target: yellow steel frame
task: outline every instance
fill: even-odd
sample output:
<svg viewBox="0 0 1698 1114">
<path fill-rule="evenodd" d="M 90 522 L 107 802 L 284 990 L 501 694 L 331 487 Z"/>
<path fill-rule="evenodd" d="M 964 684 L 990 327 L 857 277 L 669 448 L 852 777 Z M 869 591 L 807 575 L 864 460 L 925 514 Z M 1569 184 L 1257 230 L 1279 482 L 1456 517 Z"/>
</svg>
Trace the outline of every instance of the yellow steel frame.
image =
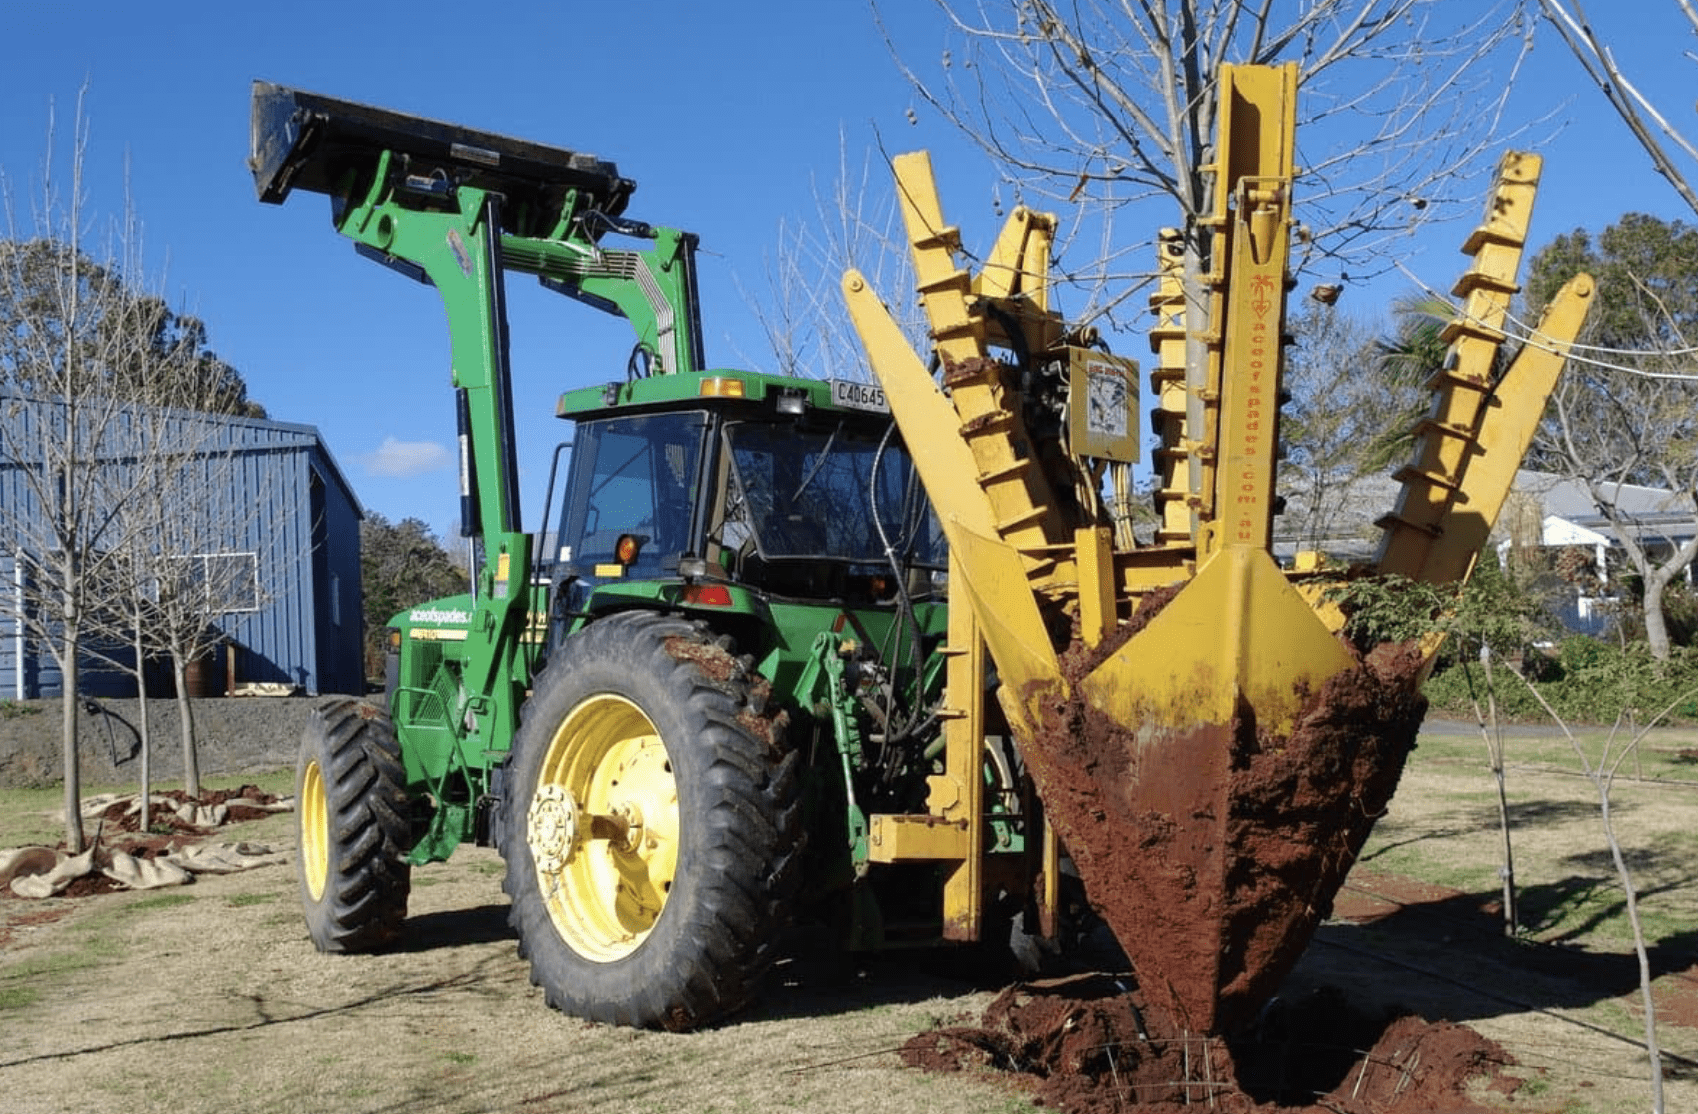
<svg viewBox="0 0 1698 1114">
<path fill-rule="evenodd" d="M 1155 454 L 1157 481 L 1155 499 L 1160 518 L 1155 539 L 1159 545 L 1189 544 L 1192 538 L 1192 509 L 1189 498 L 1188 470 L 1189 448 L 1187 414 L 1185 299 L 1182 280 L 1184 248 L 1182 231 L 1170 228 L 1162 230 L 1158 239 L 1159 280 L 1157 290 L 1148 301 L 1156 320 L 1149 333 L 1151 348 L 1158 360 L 1151 372 L 1151 389 L 1155 398 L 1154 423 L 1161 442 Z"/>
<path fill-rule="evenodd" d="M 1375 566 L 1378 571 L 1433 583 L 1451 583 L 1466 578 L 1503 505 L 1557 375 L 1584 320 L 1594 290 L 1590 276 L 1577 276 L 1559 292 L 1536 329 L 1539 339 L 1525 347 L 1500 379 L 1495 372 L 1510 301 L 1520 289 L 1516 282 L 1542 166 L 1539 156 L 1509 151 L 1500 164 L 1483 221 L 1463 245 L 1473 264 L 1452 290 L 1463 302 L 1442 335 L 1449 345 L 1443 366 L 1429 383 L 1435 395 L 1429 415 L 1419 424 L 1413 461 L 1395 475 L 1403 484 L 1395 510 L 1379 521 L 1384 533 Z"/>
<path fill-rule="evenodd" d="M 1162 234 L 1160 283 L 1152 298 L 1159 525 L 1154 546 L 1117 545 L 1089 493 L 1076 505 L 1051 485 L 1079 482 L 1034 460 L 1023 424 L 1019 387 L 988 351 L 1018 341 L 1030 352 L 1057 352 L 1070 335 L 1048 300 L 1054 218 L 1017 208 L 976 276 L 960 266 L 960 232 L 945 223 L 926 153 L 898 156 L 894 165 L 922 303 L 942 370 L 938 382 L 858 271 L 843 276 L 847 306 L 949 541 L 951 602 L 948 628 L 943 772 L 932 778 L 926 814 L 870 817 L 871 858 L 876 862 L 929 861 L 952 864 L 942 897 L 946 937 L 977 939 L 984 911 L 986 681 L 994 661 L 1000 705 L 1022 746 L 1035 746 L 1041 705 L 1071 697 L 1052 638 L 1060 622 L 1072 623 L 1090 646 L 1112 634 L 1143 592 L 1183 584 L 1161 612 L 1077 684 L 1085 701 L 1120 724 L 1140 725 L 1133 764 L 1192 760 L 1177 750 L 1192 726 L 1225 725 L 1248 713 L 1261 731 L 1288 732 L 1305 697 L 1354 661 L 1336 635 L 1341 617 L 1319 600 L 1311 561 L 1298 588 L 1270 555 L 1292 195 L 1297 68 L 1223 66 L 1213 210 L 1201 223 L 1211 238 L 1208 321 L 1186 321 L 1180 234 Z M 1467 303 L 1447 334 L 1454 347 L 1415 463 L 1401 474 L 1406 486 L 1378 567 L 1435 580 L 1464 577 L 1495 516 L 1590 297 L 1590 279 L 1566 287 L 1540 325 L 1549 343 L 1527 348 L 1500 381 L 1490 375 L 1537 180 L 1537 159 L 1512 155 L 1500 176 L 1486 222 L 1469 241 L 1476 265 L 1456 288 Z M 1040 913 L 1053 926 L 1059 848 L 1046 828 Z M 1200 339 L 1209 353 L 1206 369 L 1187 371 L 1186 343 Z"/>
<path fill-rule="evenodd" d="M 929 157 L 923 152 L 898 156 L 894 163 L 919 291 L 949 394 L 941 390 L 861 275 L 851 270 L 844 278 L 845 300 L 901 429 L 933 431 L 926 437 L 909 437 L 909 447 L 950 543 L 950 585 L 967 605 L 950 608 L 947 639 L 944 773 L 932 778 L 927 815 L 878 815 L 868 821 L 872 861 L 938 860 L 956 863 L 945 882 L 943 906 L 946 938 L 978 939 L 983 913 L 985 683 L 989 643 L 1005 693 L 1027 693 L 1051 686 L 1060 671 L 1037 597 L 1067 593 L 1073 575 L 1066 544 L 1073 540 L 1047 476 L 1019 448 L 1026 440 L 1017 398 L 988 349 L 1011 340 L 984 310 L 987 303 L 999 304 L 1033 347 L 1050 348 L 1061 340 L 1060 321 L 1048 308 L 1048 269 L 1055 218 L 1022 208 L 1014 210 L 978 276 L 959 268 L 960 232 L 944 222 Z M 1016 731 L 1030 735 L 1024 700 L 1003 700 Z M 1043 873 L 1053 880 L 1056 864 L 1052 860 Z"/>
</svg>

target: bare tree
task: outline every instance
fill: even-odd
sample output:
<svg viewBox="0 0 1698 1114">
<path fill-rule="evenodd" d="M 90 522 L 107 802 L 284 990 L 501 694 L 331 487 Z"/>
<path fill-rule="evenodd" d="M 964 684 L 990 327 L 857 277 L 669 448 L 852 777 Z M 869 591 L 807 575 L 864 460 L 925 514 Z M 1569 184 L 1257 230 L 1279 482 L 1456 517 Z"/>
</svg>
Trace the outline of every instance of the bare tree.
<svg viewBox="0 0 1698 1114">
<path fill-rule="evenodd" d="M 1638 902 L 1639 895 L 1614 826 L 1611 795 L 1616 777 L 1627 757 L 1634 755 L 1649 732 L 1681 705 L 1698 695 L 1698 690 L 1684 692 L 1642 726 L 1633 731 L 1624 744 L 1621 739 L 1627 713 L 1620 715 L 1595 753 L 1590 753 L 1535 685 L 1511 666 L 1510 670 L 1531 693 L 1568 739 L 1584 776 L 1591 783 L 1597 799 L 1602 832 L 1624 895 L 1624 906 L 1632 934 L 1639 973 L 1642 1011 L 1652 1099 L 1651 1114 L 1665 1114 L 1663 1071 L 1649 957 Z"/>
<path fill-rule="evenodd" d="M 1309 298 L 1290 322 L 1296 341 L 1286 360 L 1284 384 L 1290 398 L 1280 418 L 1282 441 L 1290 446 L 1278 476 L 1286 505 L 1282 532 L 1293 537 L 1299 548 L 1323 549 L 1345 531 L 1358 530 L 1366 546 L 1379 535 L 1368 517 L 1352 514 L 1361 480 L 1385 473 L 1393 460 L 1409 452 L 1408 430 L 1430 403 L 1430 393 L 1424 388 L 1425 376 L 1387 354 L 1379 324 L 1356 317 L 1337 305 Z"/>
<path fill-rule="evenodd" d="M 221 624 L 228 614 L 257 610 L 264 602 L 262 563 L 284 558 L 276 545 L 262 542 L 257 506 L 239 499 L 243 487 L 233 481 L 246 457 L 232 441 L 233 427 L 204 410 L 161 410 L 176 449 L 160 463 L 160 497 L 137 539 L 144 542 L 141 565 L 148 571 L 141 587 L 154 604 L 148 642 L 171 662 L 177 697 L 186 794 L 198 798 L 201 790 L 189 677 L 191 664 L 207 662 L 227 636 Z"/>
<path fill-rule="evenodd" d="M 1640 320 L 1631 342 L 1623 343 L 1619 320 L 1606 323 L 1606 335 L 1587 337 L 1599 346 L 1588 360 L 1571 360 L 1553 414 L 1558 456 L 1591 492 L 1610 521 L 1644 587 L 1643 614 L 1650 648 L 1661 661 L 1669 656 L 1669 640 L 1661 604 L 1664 589 L 1698 557 L 1698 541 L 1681 544 L 1660 538 L 1617 497 L 1626 483 L 1660 482 L 1684 511 L 1698 514 L 1698 469 L 1691 452 L 1694 380 L 1698 380 L 1692 302 L 1695 276 L 1688 265 L 1683 299 L 1658 288 L 1668 277 L 1642 265 L 1615 276 L 1623 311 Z M 1690 174 L 1698 162 L 1694 131 L 1675 124 L 1631 78 L 1577 0 L 1538 0 L 1542 13 L 1645 151 L 1656 169 L 1698 214 L 1698 191 Z M 1691 264 L 1695 233 L 1679 224 L 1655 230 L 1653 217 L 1624 217 L 1621 234 L 1650 230 L 1681 242 L 1683 262 Z M 1694 33 L 1698 35 L 1698 5 L 1691 0 L 1671 0 Z M 1590 244 L 1577 232 L 1567 247 L 1573 254 L 1584 254 Z M 1647 541 L 1660 542 L 1661 558 L 1654 557 Z M 1683 50 L 1688 61 L 1698 62 L 1698 52 Z"/>
<path fill-rule="evenodd" d="M 1440 619 L 1438 629 L 1451 639 L 1468 683 L 1470 700 L 1481 735 L 1496 797 L 1501 851 L 1500 874 L 1504 933 L 1513 937 L 1519 930 L 1518 895 L 1516 886 L 1512 815 L 1508 799 L 1508 755 L 1497 708 L 1497 660 L 1518 660 L 1527 646 L 1550 636 L 1548 620 L 1538 602 L 1515 577 L 1516 562 L 1500 563 L 1488 550 L 1465 586 Z M 1476 656 L 1482 673 L 1478 683 L 1468 660 Z"/>
<path fill-rule="evenodd" d="M 111 530 L 103 543 L 102 607 L 87 612 L 91 654 L 134 677 L 138 699 L 141 823 L 144 832 L 150 824 L 153 745 L 149 704 L 149 668 L 158 654 L 171 652 L 177 616 L 160 594 L 162 570 L 171 569 L 172 544 L 187 530 L 198 530 L 219 503 L 223 489 L 197 483 L 210 460 L 221 474 L 229 454 L 218 442 L 223 412 L 256 413 L 240 376 L 205 349 L 205 329 L 197 320 L 171 312 L 162 298 L 140 288 L 134 277 L 142 239 L 133 217 L 127 219 L 122 238 L 132 262 L 120 277 L 125 295 L 110 301 L 102 328 L 126 341 L 101 373 L 108 396 L 118 404 L 111 434 L 89 472 L 89 486 L 101 504 L 115 508 Z M 179 691 L 186 790 L 192 797 L 200 794 L 190 706 Z"/>
<path fill-rule="evenodd" d="M 1300 248 L 1293 262 L 1317 271 L 1324 263 L 1342 284 L 1370 277 L 1390 267 L 1387 243 L 1427 221 L 1474 207 L 1472 181 L 1489 169 L 1488 151 L 1502 141 L 1505 102 L 1531 31 L 1518 0 L 1506 0 L 1472 9 L 1425 0 L 1320 0 L 1300 5 L 1248 4 L 1235 0 L 1177 0 L 1137 4 L 1092 0 L 1004 0 L 977 4 L 937 0 L 960 42 L 944 52 L 935 81 L 922 75 L 911 43 L 891 43 L 920 96 L 1006 167 L 1017 192 L 1102 212 L 1158 198 L 1175 209 L 1184 240 L 1187 307 L 1197 321 L 1203 311 L 1202 279 L 1210 263 L 1205 221 L 1214 205 L 1213 138 L 1219 67 L 1226 62 L 1261 64 L 1294 61 L 1299 67 Z M 1097 292 L 1079 316 L 1111 315 L 1154 267 L 1154 253 L 1124 241 L 1078 276 Z"/>
<path fill-rule="evenodd" d="M 1698 511 L 1698 460 L 1691 459 L 1692 438 L 1698 435 L 1693 384 L 1609 375 L 1582 384 L 1572 371 L 1552 398 L 1547 421 L 1547 435 L 1563 471 L 1585 487 L 1596 507 L 1610 523 L 1615 539 L 1640 581 L 1639 611 L 1651 655 L 1661 662 L 1670 659 L 1672 646 L 1664 605 L 1667 589 L 1698 557 L 1698 537 L 1668 533 L 1668 520 L 1678 520 L 1686 531 Z M 1665 494 L 1657 506 L 1634 498 L 1642 477 L 1649 475 Z"/>
<path fill-rule="evenodd" d="M 1698 192 L 1689 174 L 1698 166 L 1698 134 L 1676 126 L 1622 69 L 1610 47 L 1595 29 L 1578 0 L 1538 0 L 1543 14 L 1652 160 L 1654 167 L 1698 214 Z M 1672 0 L 1691 26 L 1694 34 L 1698 34 L 1698 6 L 1691 0 Z M 1683 52 L 1687 60 L 1698 62 L 1698 54 L 1689 48 Z M 1644 14 L 1636 6 L 1632 18 L 1637 22 Z"/>
<path fill-rule="evenodd" d="M 1540 465 L 1582 484 L 1610 526 L 1641 585 L 1640 608 L 1649 650 L 1658 661 L 1668 661 L 1672 650 L 1664 604 L 1665 592 L 1698 558 L 1698 541 L 1689 528 L 1698 515 L 1698 434 L 1698 228 L 1641 214 L 1627 214 L 1594 238 L 1581 229 L 1558 237 L 1535 257 L 1527 281 L 1528 301 L 1538 308 L 1571 275 L 1583 270 L 1596 276 L 1599 296 L 1582 338 L 1586 343 L 1571 354 L 1535 445 Z"/>
<path fill-rule="evenodd" d="M 865 152 L 858 166 L 852 165 L 846 138 L 840 137 L 838 170 L 827 187 L 814 189 L 814 212 L 805 219 L 780 221 L 775 253 L 766 260 L 764 291 L 745 298 L 754 309 L 778 374 L 806 378 L 871 379 L 863 347 L 843 311 L 837 291 L 841 273 L 852 267 L 871 277 L 879 290 L 908 293 L 907 301 L 895 311 L 913 341 L 924 342 L 926 325 L 913 294 L 912 270 L 888 167 Z M 738 353 L 741 358 L 757 368 L 767 361 L 761 354 Z"/>
<path fill-rule="evenodd" d="M 219 504 L 217 493 L 187 481 L 182 461 L 205 457 L 207 412 L 261 416 L 239 374 L 209 351 L 201 322 L 174 312 L 144 284 L 140 227 L 130 211 L 99 237 L 91 239 L 84 184 L 89 132 L 80 97 L 72 137 L 68 184 L 56 174 L 51 111 L 44 166 L 19 215 L 19 199 L 6 193 L 7 238 L 0 242 L 0 530 L 16 573 L 12 591 L 0 596 L 0 609 L 49 652 L 61 675 L 66 843 L 75 852 L 83 849 L 76 719 L 83 670 L 93 656 L 105 656 L 142 676 L 155 637 L 170 629 L 171 612 L 161 608 L 158 563 L 186 530 L 196 529 Z M 192 735 L 184 735 L 191 792 L 195 792 Z"/>
<path fill-rule="evenodd" d="M 86 641 L 98 625 L 97 617 L 119 605 L 127 525 L 102 470 L 131 453 L 131 428 L 122 398 L 113 388 L 114 369 L 133 365 L 140 339 L 124 327 L 136 294 L 120 277 L 135 258 L 120 229 L 97 245 L 88 242 L 83 204 L 88 128 L 79 99 L 67 185 L 60 182 L 49 153 L 31 200 L 32 217 L 21 222 L 8 198 L 8 239 L 0 245 L 0 307 L 4 307 L 3 337 L 0 341 L 0 529 L 22 574 L 2 605 L 52 657 L 61 675 L 66 844 L 74 853 L 83 850 L 76 716 Z M 49 122 L 48 149 L 53 150 L 53 124 Z"/>
<path fill-rule="evenodd" d="M 228 613 L 255 610 L 263 603 L 259 564 L 275 547 L 260 543 L 259 507 L 239 494 L 248 489 L 238 481 L 245 461 L 239 437 L 240 423 L 221 410 L 230 403 L 219 378 L 202 375 L 196 341 L 156 346 L 126 410 L 135 448 L 131 458 L 102 473 L 122 507 L 124 550 L 121 556 L 124 599 L 108 618 L 112 638 L 132 644 L 137 680 L 145 698 L 145 664 L 155 657 L 170 662 L 178 708 L 185 793 L 197 798 L 201 791 L 189 673 L 192 663 L 204 663 L 227 636 L 218 624 Z M 144 782 L 148 746 L 143 707 Z"/>
</svg>

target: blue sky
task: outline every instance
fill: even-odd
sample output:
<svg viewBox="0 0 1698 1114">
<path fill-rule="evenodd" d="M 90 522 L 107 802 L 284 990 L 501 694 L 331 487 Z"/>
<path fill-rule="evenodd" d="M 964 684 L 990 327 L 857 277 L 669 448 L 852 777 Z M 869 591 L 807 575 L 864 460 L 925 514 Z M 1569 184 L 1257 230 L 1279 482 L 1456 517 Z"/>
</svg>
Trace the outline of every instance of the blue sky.
<svg viewBox="0 0 1698 1114">
<path fill-rule="evenodd" d="M 238 368 L 275 419 L 318 426 L 365 506 L 394 519 L 415 514 L 446 535 L 457 511 L 444 317 L 433 292 L 359 258 L 331 228 L 325 199 L 302 193 L 281 207 L 258 205 L 246 168 L 249 84 L 258 78 L 612 158 L 639 185 L 630 215 L 694 230 L 701 236 L 704 332 L 711 365 L 761 363 L 762 339 L 740 291 L 761 289 L 780 221 L 806 221 L 838 166 L 842 135 L 855 161 L 878 133 L 891 151 L 932 147 L 950 215 L 969 238 L 993 236 L 993 170 L 917 100 L 892 62 L 865 0 L 558 0 L 473 4 L 365 2 L 161 3 L 11 4 L 0 18 L 0 40 L 11 45 L 0 75 L 0 164 L 14 218 L 26 224 L 46 153 L 49 103 L 59 118 L 55 158 L 62 173 L 79 89 L 87 83 L 87 216 L 97 231 L 121 212 L 126 192 L 142 224 L 149 275 L 176 307 L 206 320 L 214 349 Z M 1630 209 L 1692 220 L 1548 32 L 1515 93 L 1514 109 L 1526 118 L 1555 113 L 1532 245 L 1577 226 L 1600 228 Z M 550 414 L 559 391 L 619 377 L 630 342 L 622 322 L 513 286 L 515 378 L 527 525 L 535 527 L 550 452 L 565 430 Z M 1648 0 L 1590 12 L 1643 84 L 1688 123 L 1698 66 L 1679 57 L 1692 43 L 1672 0 Z M 1447 290 L 1459 272 L 1465 227 L 1452 224 L 1410 244 L 1409 268 L 1425 282 Z M 886 22 L 926 65 L 946 46 L 941 19 L 925 0 L 887 0 Z M 1369 296 L 1386 301 L 1400 290 L 1382 283 Z"/>
</svg>

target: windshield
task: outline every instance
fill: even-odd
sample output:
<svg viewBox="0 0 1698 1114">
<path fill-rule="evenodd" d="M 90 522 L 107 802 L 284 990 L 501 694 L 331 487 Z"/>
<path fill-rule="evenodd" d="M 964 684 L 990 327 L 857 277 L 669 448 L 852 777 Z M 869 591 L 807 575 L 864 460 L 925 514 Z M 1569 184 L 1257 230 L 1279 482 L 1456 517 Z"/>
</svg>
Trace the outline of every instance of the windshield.
<svg viewBox="0 0 1698 1114">
<path fill-rule="evenodd" d="M 676 567 L 679 554 L 691 548 L 691 515 L 697 496 L 698 463 L 706 415 L 692 412 L 623 418 L 579 425 L 573 451 L 572 477 L 562 514 L 560 560 L 595 567 L 615 562 L 615 546 L 622 535 L 630 535 L 639 545 L 638 554 L 622 576 L 657 576 Z"/>
<path fill-rule="evenodd" d="M 944 545 L 907 452 L 893 437 L 882 448 L 879 436 L 844 426 L 808 430 L 765 423 L 731 423 L 724 432 L 733 467 L 723 540 L 729 548 L 752 545 L 762 558 L 822 557 L 883 566 L 887 563 L 886 543 L 899 559 L 912 564 L 943 566 Z"/>
</svg>

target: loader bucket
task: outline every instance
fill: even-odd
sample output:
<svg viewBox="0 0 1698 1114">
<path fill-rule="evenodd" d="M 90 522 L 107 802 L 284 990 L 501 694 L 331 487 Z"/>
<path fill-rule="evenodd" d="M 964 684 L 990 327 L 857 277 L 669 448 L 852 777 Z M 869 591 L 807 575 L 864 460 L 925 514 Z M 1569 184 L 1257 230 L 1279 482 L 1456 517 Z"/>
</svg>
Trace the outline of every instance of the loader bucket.
<svg viewBox="0 0 1698 1114">
<path fill-rule="evenodd" d="M 620 175 L 615 164 L 586 154 L 396 112 L 256 80 L 252 88 L 249 165 L 260 201 L 280 204 L 294 188 L 333 195 L 342 191 L 349 173 L 369 179 L 383 152 L 396 152 L 399 161 L 388 169 L 425 193 L 443 184 L 470 185 L 503 194 L 510 209 L 529 210 L 538 220 L 560 213 L 565 192 L 575 190 L 593 197 L 599 213 L 613 218 L 623 211 L 636 184 Z"/>
</svg>

